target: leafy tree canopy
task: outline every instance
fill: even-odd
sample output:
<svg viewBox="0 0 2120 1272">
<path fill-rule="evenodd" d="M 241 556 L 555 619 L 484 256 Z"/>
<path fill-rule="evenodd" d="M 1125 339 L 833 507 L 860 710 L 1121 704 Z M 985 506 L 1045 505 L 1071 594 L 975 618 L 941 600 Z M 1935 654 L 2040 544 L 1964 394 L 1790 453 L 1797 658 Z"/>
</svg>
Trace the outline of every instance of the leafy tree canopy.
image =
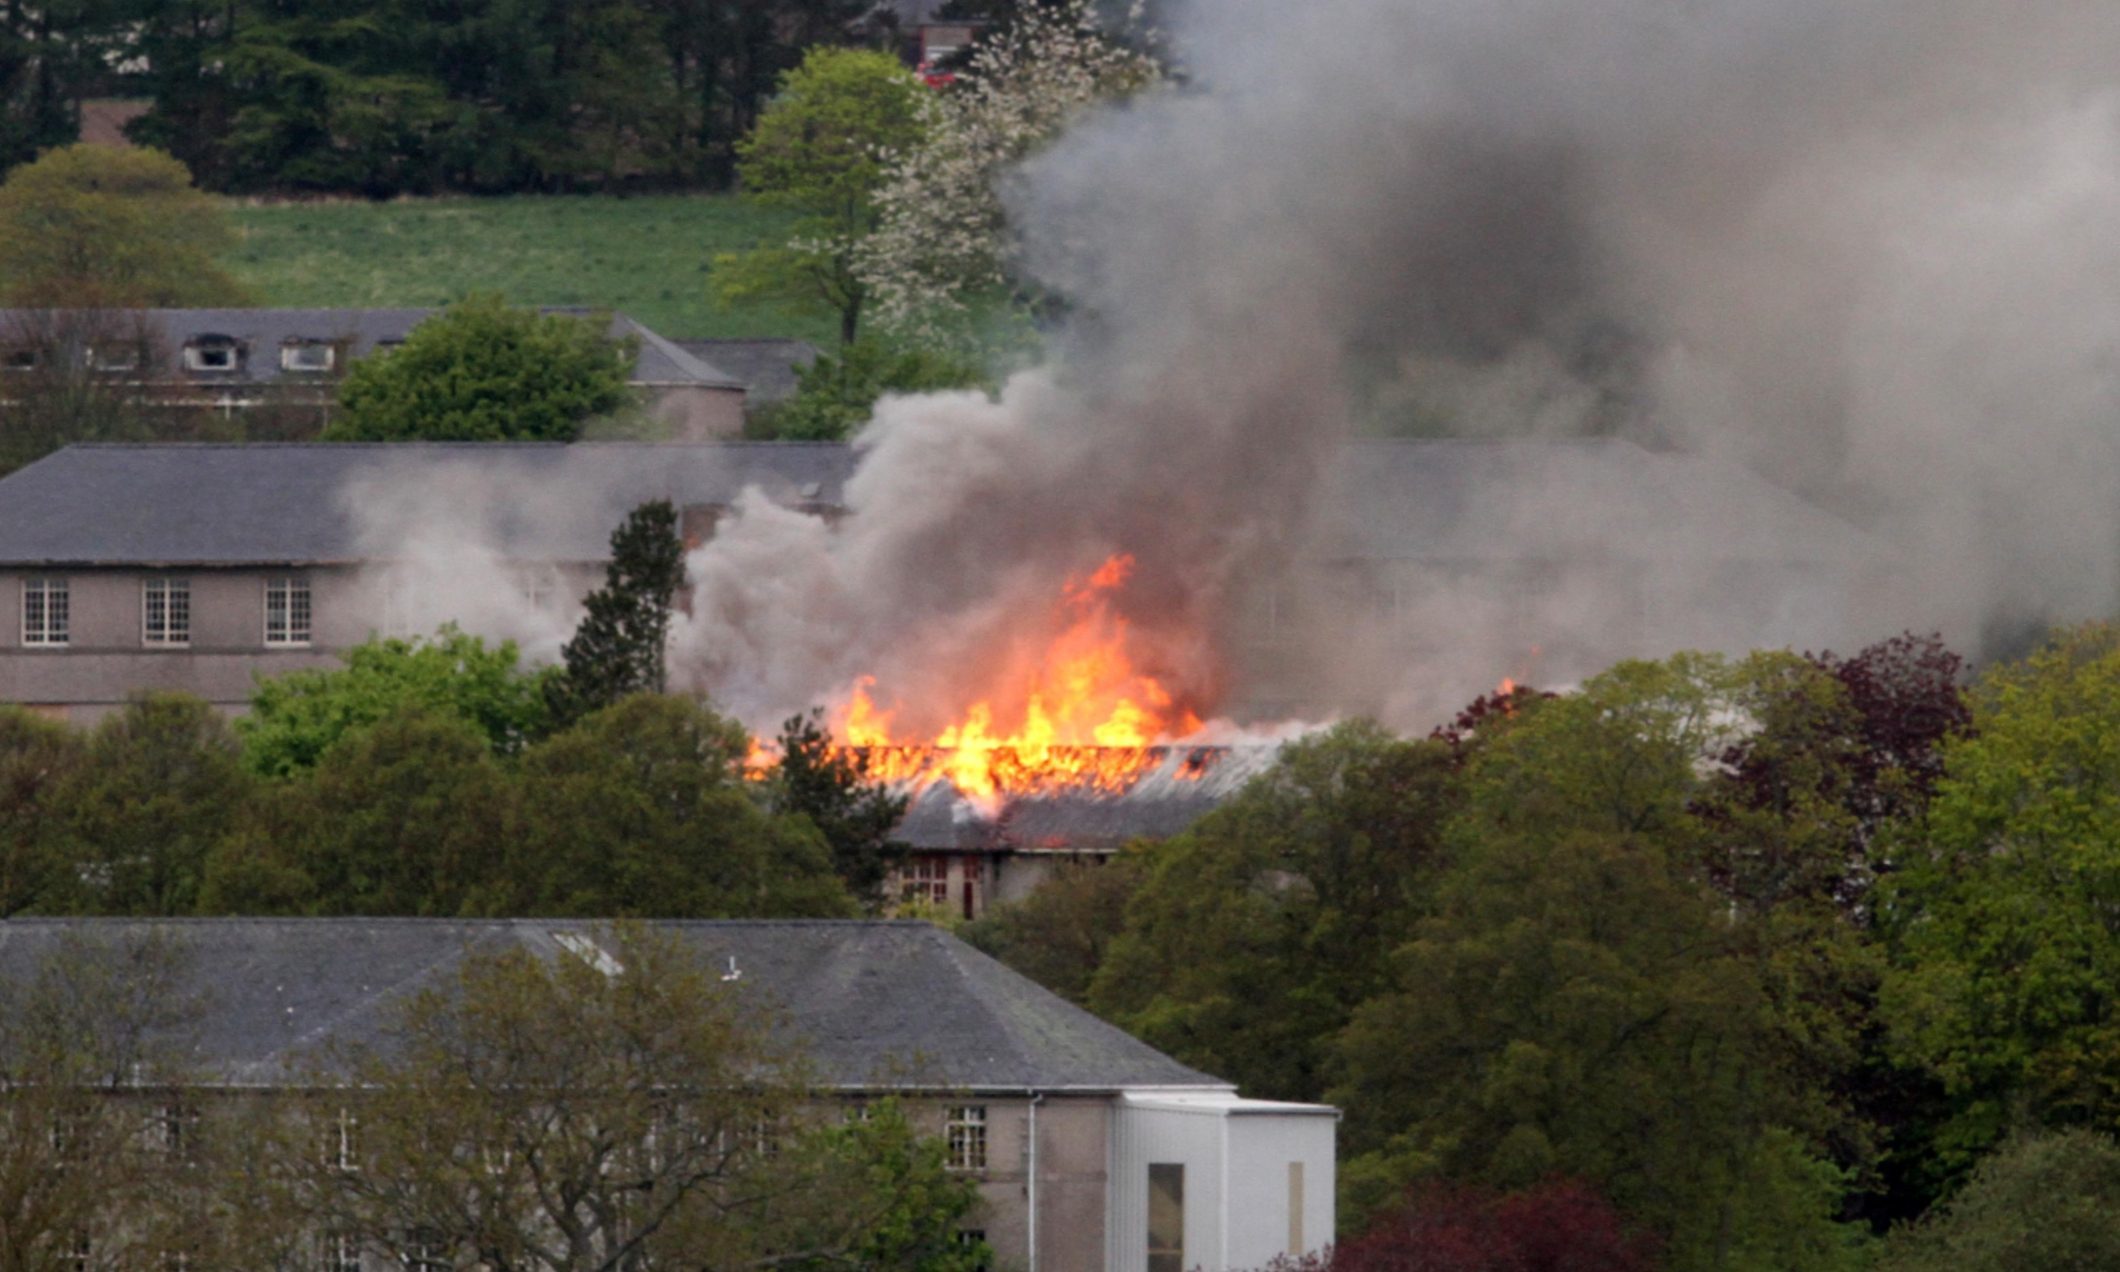
<svg viewBox="0 0 2120 1272">
<path fill-rule="evenodd" d="M 208 854 L 254 791 L 254 781 L 241 763 L 239 745 L 223 716 L 206 702 L 183 694 L 157 693 L 137 697 L 98 724 L 88 738 L 82 764 L 69 770 L 52 794 L 63 820 L 59 836 L 63 868 L 49 872 L 40 909 L 65 913 L 163 915 L 190 912 L 198 902 Z"/>
<path fill-rule="evenodd" d="M 852 913 L 854 905 L 833 871 L 830 848 L 807 819 L 771 817 L 744 769 L 750 739 L 741 727 L 691 699 L 642 694 L 623 700 L 528 750 L 521 759 L 520 827 L 503 875 L 516 890 L 509 912 L 667 917 L 838 917 Z"/>
<path fill-rule="evenodd" d="M 2023 1136 L 2010 1141 L 1982 1160 L 1961 1192 L 1921 1222 L 1893 1234 L 1878 1272 L 2016 1272 L 2023 1269 L 2086 1269 L 2120 1267 L 2120 1149 L 2108 1135 L 2081 1129 Z"/>
<path fill-rule="evenodd" d="M 215 259 L 234 244 L 234 236 L 218 201 L 194 189 L 184 165 L 162 151 L 75 145 L 52 150 L 11 172 L 0 188 L 0 296 L 9 306 L 99 308 L 235 305 L 248 299 L 239 286 Z"/>
<path fill-rule="evenodd" d="M 843 344 L 854 343 L 869 289 L 854 267 L 859 244 L 877 225 L 873 198 L 894 155 L 910 150 L 924 137 L 933 108 L 932 93 L 892 55 L 870 50 L 817 47 L 783 80 L 780 92 L 764 110 L 752 132 L 739 145 L 739 175 L 744 189 L 761 202 L 803 214 L 786 244 L 715 259 L 714 286 L 727 298 L 774 297 L 821 307 L 839 317 Z"/>
<path fill-rule="evenodd" d="M 1961 1168 L 2021 1118 L 2040 1124 L 2120 1129 L 2120 1021 L 2109 990 L 2120 973 L 2120 937 L 2112 920 L 2120 890 L 2120 628 L 2101 624 L 2066 631 L 2021 663 L 1991 668 L 1971 693 L 1974 733 L 1944 745 L 1945 767 L 1921 833 L 1902 836 L 1884 907 L 1898 967 L 1888 985 L 1885 1005 L 1902 1054 L 1938 1075 L 1958 1108 L 1938 1140 L 1942 1153 Z"/>
<path fill-rule="evenodd" d="M 1124 930 L 1127 905 L 1143 878 L 1145 850 L 1131 849 L 1105 862 L 1063 863 L 1023 899 L 990 905 L 982 916 L 958 929 L 958 936 L 1075 1004 L 1086 1005 L 1093 976 L 1107 958 L 1111 942 Z"/>
<path fill-rule="evenodd" d="M 1271 771 L 1185 834 L 1146 851 L 1146 877 L 1127 903 L 1125 931 L 1113 939 L 1088 992 L 1094 1009 L 1176 1055 L 1261 1094 L 1279 1098 L 1317 1098 L 1323 1090 L 1328 1041 L 1358 1003 L 1384 981 L 1389 955 L 1426 910 L 1440 859 L 1438 829 L 1455 799 L 1451 754 L 1441 743 L 1400 741 L 1374 724 L 1358 722 L 1288 745 Z"/>
<path fill-rule="evenodd" d="M 489 648 L 481 639 L 449 626 L 430 639 L 373 639 L 344 653 L 344 668 L 295 672 L 260 680 L 252 695 L 251 712 L 236 722 L 247 767 L 266 777 L 281 777 L 311 768 L 342 736 L 413 706 L 459 717 L 478 729 L 496 754 L 509 756 L 546 728 L 543 686 L 550 673 L 529 673 L 519 666 L 517 649 L 511 641 Z"/>
<path fill-rule="evenodd" d="M 573 440 L 586 420 L 620 410 L 633 400 L 628 381 L 637 350 L 630 340 L 613 342 L 597 319 L 512 308 L 494 295 L 476 295 L 419 324 L 400 347 L 354 361 L 339 389 L 339 411 L 322 435 L 328 440 L 369 441 Z"/>
<path fill-rule="evenodd" d="M 937 348 L 917 346 L 869 335 L 835 352 L 823 352 L 810 367 L 796 367 L 797 394 L 765 409 L 754 427 L 759 433 L 782 440 L 842 440 L 868 422 L 878 399 L 887 393 L 921 393 L 983 386 L 983 370 L 969 359 Z"/>
<path fill-rule="evenodd" d="M 1085 0 L 1054 0 L 1032 4 L 1002 4 L 1001 20 L 971 53 L 951 89 L 937 98 L 923 142 L 900 156 L 872 198 L 878 213 L 876 230 L 860 243 L 854 271 L 872 295 L 876 317 L 892 331 L 932 343 L 959 340 L 973 315 L 1005 297 L 1004 312 L 1036 321 L 1061 304 L 1020 267 L 1020 251 L 1002 200 L 1003 175 L 1095 105 L 1148 89 L 1162 79 L 1161 67 L 1145 46 L 1137 10 Z"/>
</svg>

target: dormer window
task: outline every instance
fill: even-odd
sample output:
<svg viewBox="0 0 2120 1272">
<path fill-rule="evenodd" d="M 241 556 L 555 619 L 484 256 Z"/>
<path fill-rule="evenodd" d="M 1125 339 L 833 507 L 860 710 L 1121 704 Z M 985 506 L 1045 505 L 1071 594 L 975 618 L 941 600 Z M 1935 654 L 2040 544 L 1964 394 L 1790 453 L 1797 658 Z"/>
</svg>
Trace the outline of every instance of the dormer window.
<svg viewBox="0 0 2120 1272">
<path fill-rule="evenodd" d="M 241 358 L 241 345 L 234 338 L 220 335 L 202 335 L 187 341 L 183 351 L 184 366 L 189 370 L 197 372 L 231 372 L 239 369 Z"/>
<path fill-rule="evenodd" d="M 334 368 L 336 349 L 330 342 L 317 340 L 291 340 L 281 345 L 280 362 L 282 370 L 294 373 L 327 373 Z"/>
<path fill-rule="evenodd" d="M 87 361 L 92 370 L 102 372 L 130 372 L 139 369 L 142 361 L 141 350 L 137 344 L 126 342 L 94 346 L 88 350 Z"/>
</svg>

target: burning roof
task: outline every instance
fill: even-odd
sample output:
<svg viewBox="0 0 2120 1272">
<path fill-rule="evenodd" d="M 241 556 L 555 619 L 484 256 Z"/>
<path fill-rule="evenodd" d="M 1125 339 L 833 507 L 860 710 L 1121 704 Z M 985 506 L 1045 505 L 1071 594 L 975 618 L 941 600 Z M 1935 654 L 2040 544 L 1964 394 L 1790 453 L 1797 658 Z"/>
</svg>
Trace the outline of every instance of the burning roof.
<svg viewBox="0 0 2120 1272">
<path fill-rule="evenodd" d="M 1003 770 L 1046 771 L 1045 778 L 1002 785 L 991 798 L 973 798 L 960 791 L 948 775 L 960 758 L 948 749 L 910 746 L 869 749 L 870 763 L 911 803 L 895 837 L 912 848 L 929 850 L 1098 851 L 1115 849 L 1132 839 L 1172 836 L 1232 796 L 1272 764 L 1278 748 L 1271 745 L 1180 745 L 1139 747 L 1056 747 L 1036 758 L 1008 753 L 981 758 Z"/>
</svg>

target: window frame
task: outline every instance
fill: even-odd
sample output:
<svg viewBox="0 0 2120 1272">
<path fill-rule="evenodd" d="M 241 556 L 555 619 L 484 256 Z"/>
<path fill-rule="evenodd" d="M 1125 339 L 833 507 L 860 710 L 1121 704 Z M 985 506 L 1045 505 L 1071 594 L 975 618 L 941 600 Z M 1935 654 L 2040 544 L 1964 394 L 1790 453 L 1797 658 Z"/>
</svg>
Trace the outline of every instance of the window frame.
<svg viewBox="0 0 2120 1272">
<path fill-rule="evenodd" d="M 361 1272 L 363 1248 L 360 1236 L 339 1229 L 318 1233 L 319 1265 L 325 1272 Z"/>
<path fill-rule="evenodd" d="M 182 351 L 182 361 L 186 371 L 211 374 L 230 374 L 242 369 L 242 350 L 240 342 L 231 337 L 214 335 L 194 337 L 186 342 Z"/>
<path fill-rule="evenodd" d="M 359 1120 L 353 1108 L 340 1106 L 324 1129 L 320 1150 L 321 1163 L 328 1169 L 347 1174 L 359 1174 L 362 1168 L 359 1152 Z"/>
<path fill-rule="evenodd" d="M 988 1108 L 984 1105 L 951 1105 L 946 1108 L 945 1132 L 947 1169 L 958 1172 L 984 1172 L 988 1167 Z"/>
<path fill-rule="evenodd" d="M 32 648 L 53 648 L 70 645 L 70 578 L 63 576 L 32 575 L 22 578 L 20 597 L 21 604 L 19 628 L 22 646 Z M 37 622 L 33 625 L 31 616 L 33 595 L 37 605 Z"/>
<path fill-rule="evenodd" d="M 314 604 L 311 584 L 307 575 L 275 575 L 266 577 L 263 584 L 263 644 L 269 648 L 306 648 L 314 643 Z M 279 634 L 275 635 L 275 613 L 276 595 L 279 608 Z M 295 620 L 298 600 L 301 619 L 298 632 Z"/>
<path fill-rule="evenodd" d="M 947 907 L 949 901 L 950 858 L 948 854 L 932 853 L 917 853 L 906 856 L 900 882 L 901 902 Z"/>
<path fill-rule="evenodd" d="M 306 375 L 327 375 L 336 368 L 337 350 L 333 342 L 322 340 L 290 340 L 281 344 L 278 363 L 283 372 Z M 305 362 L 303 355 L 321 352 L 321 361 L 318 365 Z"/>
<path fill-rule="evenodd" d="M 142 580 L 142 645 L 166 649 L 188 647 L 191 642 L 190 578 L 185 577 L 152 576 Z M 158 598 L 161 604 L 161 631 L 157 633 L 155 607 Z"/>
<path fill-rule="evenodd" d="M 1146 1236 L 1147 1272 L 1186 1272 L 1185 1239 L 1186 1212 L 1185 1163 L 1150 1162 L 1147 1169 L 1146 1212 L 1148 1220 Z M 1158 1219 L 1175 1220 L 1175 1234 L 1163 1229 Z M 1166 1186 L 1159 1199 L 1159 1181 Z M 1168 1243 L 1174 1235 L 1175 1245 Z"/>
</svg>

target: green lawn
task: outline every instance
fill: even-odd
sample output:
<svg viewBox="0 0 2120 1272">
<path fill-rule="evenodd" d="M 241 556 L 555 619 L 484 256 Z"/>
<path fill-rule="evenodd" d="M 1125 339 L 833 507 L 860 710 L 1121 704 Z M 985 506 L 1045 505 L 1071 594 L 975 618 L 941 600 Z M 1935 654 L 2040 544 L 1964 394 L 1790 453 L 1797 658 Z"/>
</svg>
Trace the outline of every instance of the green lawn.
<svg viewBox="0 0 2120 1272">
<path fill-rule="evenodd" d="M 439 306 L 473 291 L 496 291 L 518 304 L 587 305 L 622 310 L 665 336 L 687 338 L 790 336 L 828 343 L 837 329 L 830 318 L 765 307 L 722 307 L 708 293 L 709 264 L 713 255 L 777 236 L 785 220 L 730 196 L 578 197 L 516 197 L 485 199 L 456 198 L 378 203 L 344 202 L 231 206 L 241 243 L 226 263 L 265 305 L 302 307 Z"/>
</svg>

